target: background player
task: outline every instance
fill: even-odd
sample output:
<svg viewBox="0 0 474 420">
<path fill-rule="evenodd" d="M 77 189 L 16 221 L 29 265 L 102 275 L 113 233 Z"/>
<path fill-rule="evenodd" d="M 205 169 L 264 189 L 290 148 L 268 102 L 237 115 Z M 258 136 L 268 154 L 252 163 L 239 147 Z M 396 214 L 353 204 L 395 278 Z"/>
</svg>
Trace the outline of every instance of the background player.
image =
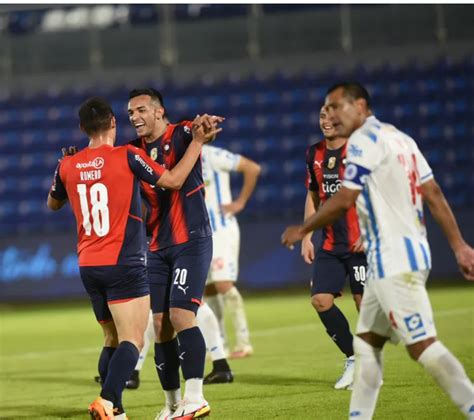
<svg viewBox="0 0 474 420">
<path fill-rule="evenodd" d="M 238 274 L 238 265 L 240 245 L 240 233 L 238 223 L 235 215 L 244 209 L 255 188 L 261 169 L 257 163 L 245 157 L 217 147 L 207 145 L 203 148 L 202 159 L 203 174 L 206 187 L 206 205 L 208 210 L 212 228 L 214 245 L 212 262 L 206 289 L 206 301 L 213 310 L 217 317 L 221 334 L 225 343 L 224 309 L 231 317 L 235 332 L 236 344 L 230 358 L 241 358 L 249 356 L 254 352 L 250 342 L 249 331 L 242 297 L 235 285 Z M 232 171 L 243 173 L 243 184 L 237 200 L 232 200 L 230 181 L 230 175 Z"/>
<path fill-rule="evenodd" d="M 180 191 L 168 191 L 142 183 L 142 191 L 148 204 L 147 230 L 150 238 L 147 262 L 156 339 L 155 348 L 155 365 L 166 399 L 165 407 L 157 414 L 157 419 L 202 417 L 209 414 L 211 408 L 204 398 L 202 389 L 206 348 L 203 336 L 196 324 L 196 313 L 201 303 L 205 283 L 212 255 L 212 233 L 204 201 L 204 186 L 200 161 L 198 161 Z M 139 137 L 131 143 L 145 150 L 152 159 L 164 167 L 171 169 L 185 152 L 191 141 L 191 123 L 169 124 L 166 119 L 163 98 L 159 92 L 153 89 L 138 89 L 130 92 L 128 108 L 129 119 Z M 203 120 L 208 138 L 213 138 L 221 129 L 216 128 L 216 124 L 224 120 L 219 117 Z M 186 383 L 184 397 L 181 401 L 179 373 L 180 364 Z"/>
<path fill-rule="evenodd" d="M 367 251 L 369 267 L 368 280 L 361 306 L 354 346 L 356 353 L 356 370 L 350 408 L 350 418 L 372 419 L 382 380 L 382 348 L 389 338 L 402 340 L 410 356 L 421 364 L 433 377 L 467 418 L 474 419 L 474 388 L 460 363 L 448 349 L 437 339 L 431 306 L 425 285 L 431 266 L 431 259 L 423 216 L 423 200 L 427 203 L 433 216 L 443 230 L 454 253 L 459 266 L 466 279 L 474 281 L 474 250 L 464 241 L 451 209 L 433 176 L 431 169 L 413 139 L 390 125 L 381 123 L 372 115 L 369 96 L 365 88 L 356 83 L 339 83 L 328 90 L 326 105 L 333 125 L 340 136 L 349 136 L 348 160 L 342 189 L 302 226 L 289 227 L 282 236 L 282 242 L 288 246 L 300 239 L 308 232 L 330 223 L 357 201 L 359 223 L 363 228 L 364 246 Z"/>
<path fill-rule="evenodd" d="M 92 418 L 126 418 L 121 401 L 123 388 L 137 362 L 149 313 L 149 290 L 146 272 L 139 186 L 139 179 L 160 187 L 179 188 L 199 157 L 205 137 L 201 119 L 195 120 L 196 126 L 194 133 L 202 134 L 192 141 L 186 154 L 174 170 L 168 171 L 153 162 L 140 150 L 131 146 L 114 147 L 116 132 L 116 121 L 110 105 L 101 98 L 91 98 L 81 106 L 79 112 L 80 126 L 90 139 L 89 146 L 73 156 L 65 156 L 57 167 L 53 185 L 48 196 L 47 205 L 52 210 L 59 210 L 69 199 L 77 222 L 79 263 L 82 282 L 90 297 L 97 320 L 102 326 L 105 338 L 105 344 L 99 360 L 99 368 L 103 384 L 101 394 L 88 408 Z"/>
<path fill-rule="evenodd" d="M 311 291 L 311 303 L 316 310 L 329 335 L 346 357 L 344 372 L 335 385 L 335 389 L 344 389 L 352 385 L 354 370 L 354 360 L 353 339 L 347 319 L 334 303 L 334 298 L 341 296 L 346 277 L 348 277 L 354 300 L 358 309 L 362 298 L 366 269 L 366 260 L 362 250 L 359 228 L 355 205 L 340 218 L 323 229 L 322 239 L 315 256 L 313 244 L 311 240 L 312 232 L 306 235 L 302 242 L 302 255 L 305 261 L 310 264 L 314 261 Z M 308 190 L 306 199 L 304 216 L 305 220 L 314 214 L 320 206 L 340 189 L 344 172 L 347 149 L 347 137 L 338 137 L 323 105 L 320 111 L 320 127 L 325 139 L 309 147 L 306 154 L 306 186 Z"/>
</svg>

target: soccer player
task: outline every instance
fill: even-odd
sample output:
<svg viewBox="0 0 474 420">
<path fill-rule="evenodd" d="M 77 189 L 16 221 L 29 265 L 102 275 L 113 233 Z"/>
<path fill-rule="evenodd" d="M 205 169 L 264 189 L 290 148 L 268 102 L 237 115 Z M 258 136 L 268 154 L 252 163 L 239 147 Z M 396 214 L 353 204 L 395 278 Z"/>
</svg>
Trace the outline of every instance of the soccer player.
<svg viewBox="0 0 474 420">
<path fill-rule="evenodd" d="M 125 384 L 137 362 L 140 349 L 143 345 L 143 336 L 148 318 L 150 303 L 148 282 L 145 264 L 144 233 L 142 226 L 139 181 L 144 181 L 159 188 L 180 188 L 200 155 L 202 145 L 207 138 L 203 124 L 205 116 L 194 120 L 193 139 L 186 154 L 176 167 L 169 171 L 149 159 L 143 151 L 131 146 L 114 147 L 116 135 L 116 121 L 110 105 L 102 98 L 90 98 L 79 108 L 80 129 L 89 137 L 89 146 L 74 155 L 64 157 L 57 167 L 47 202 L 48 207 L 54 211 L 59 210 L 69 199 L 77 222 L 78 244 L 78 255 L 81 279 L 90 298 L 97 321 L 102 325 L 105 339 L 104 347 L 99 360 L 99 369 L 103 384 L 100 396 L 88 408 L 93 419 L 126 419 L 120 398 Z"/>
<path fill-rule="evenodd" d="M 204 201 L 204 186 L 200 160 L 195 165 L 180 191 L 171 191 L 153 187 L 146 183 L 142 183 L 142 192 L 148 205 L 147 229 L 150 239 L 147 260 L 151 301 L 155 330 L 155 365 L 166 399 L 165 407 L 155 416 L 158 420 L 170 418 L 182 419 L 203 417 L 209 414 L 210 408 L 203 395 L 203 382 L 206 347 L 203 336 L 196 323 L 196 313 L 201 303 L 206 279 L 212 256 L 212 233 Z M 139 89 L 130 91 L 128 107 L 129 119 L 139 138 L 130 143 L 141 148 L 157 163 L 169 169 L 173 168 L 189 147 L 192 136 L 189 122 L 169 124 L 166 118 L 162 94 L 153 89 Z M 215 125 L 224 119 L 214 116 L 211 120 L 203 120 L 204 128 L 214 134 L 222 129 L 215 129 Z M 186 382 L 184 396 L 181 400 L 179 365 Z"/>
<path fill-rule="evenodd" d="M 340 218 L 323 229 L 322 240 L 315 255 L 313 244 L 311 240 L 312 232 L 308 233 L 302 240 L 302 256 L 308 264 L 313 263 L 313 273 L 311 285 L 311 302 L 318 314 L 328 334 L 346 357 L 344 372 L 333 387 L 336 389 L 346 389 L 352 385 L 354 370 L 354 360 L 353 339 L 347 319 L 334 303 L 334 298 L 341 295 L 347 277 L 349 281 L 354 300 L 358 309 L 362 298 L 366 269 L 366 259 L 363 253 L 355 205 Z M 320 127 L 325 139 L 307 148 L 306 157 L 306 186 L 308 190 L 305 205 L 304 219 L 306 219 L 314 214 L 320 206 L 340 189 L 345 166 L 347 150 L 347 138 L 338 136 L 323 105 L 320 111 Z"/>
<path fill-rule="evenodd" d="M 207 145 L 203 148 L 202 159 L 203 174 L 206 187 L 206 204 L 209 214 L 213 233 L 214 251 L 206 291 L 206 301 L 211 307 L 218 318 L 221 335 L 225 341 L 224 318 L 224 309 L 230 314 L 236 335 L 236 346 L 229 358 L 241 358 L 249 356 L 254 352 L 250 342 L 249 331 L 242 297 L 235 285 L 238 275 L 238 264 L 240 244 L 240 233 L 238 223 L 235 215 L 244 209 L 255 188 L 261 170 L 260 165 L 248 158 L 214 146 Z M 243 184 L 238 197 L 232 201 L 230 182 L 230 175 L 233 171 L 243 173 Z"/>
<path fill-rule="evenodd" d="M 354 346 L 356 357 L 356 367 L 349 413 L 351 419 L 372 419 L 382 380 L 382 349 L 387 340 L 402 340 L 411 358 L 419 362 L 435 380 L 467 418 L 474 419 L 474 388 L 459 361 L 437 338 L 431 306 L 425 285 L 431 266 L 430 252 L 423 216 L 423 201 L 427 203 L 433 216 L 441 227 L 454 253 L 461 271 L 466 279 L 474 281 L 474 250 L 464 240 L 451 209 L 433 176 L 431 169 L 412 138 L 391 125 L 380 122 L 372 115 L 369 95 L 364 87 L 357 83 L 339 83 L 329 89 L 325 102 L 332 123 L 338 135 L 349 138 L 346 168 L 342 189 L 301 226 L 288 227 L 282 236 L 282 243 L 290 247 L 309 232 L 331 223 L 356 203 L 369 267 L 366 287 L 361 305 Z"/>
</svg>

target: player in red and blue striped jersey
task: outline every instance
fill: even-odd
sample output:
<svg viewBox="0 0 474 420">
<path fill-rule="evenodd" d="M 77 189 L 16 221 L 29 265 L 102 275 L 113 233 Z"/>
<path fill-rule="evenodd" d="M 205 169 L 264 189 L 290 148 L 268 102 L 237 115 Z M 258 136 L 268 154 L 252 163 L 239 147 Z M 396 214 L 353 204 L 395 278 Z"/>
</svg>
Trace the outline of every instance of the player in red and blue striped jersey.
<svg viewBox="0 0 474 420">
<path fill-rule="evenodd" d="M 144 235 L 139 188 L 140 180 L 161 188 L 180 188 L 199 157 L 206 137 L 203 127 L 199 128 L 203 119 L 195 119 L 192 143 L 178 165 L 170 172 L 148 158 L 143 151 L 132 146 L 114 147 L 116 135 L 116 121 L 110 105 L 102 98 L 91 98 L 82 105 L 79 111 L 80 125 L 89 138 L 89 146 L 77 153 L 63 158 L 56 171 L 47 203 L 50 210 L 58 210 L 69 200 L 77 222 L 79 267 L 82 281 L 91 301 L 97 319 L 103 327 L 105 342 L 99 361 L 99 369 L 103 384 L 101 394 L 89 407 L 90 416 L 97 419 L 126 418 L 121 401 L 121 397 L 125 384 L 137 362 L 149 313 L 149 289 L 145 262 Z"/>
<path fill-rule="evenodd" d="M 359 228 L 355 206 L 346 212 L 343 216 L 323 230 L 321 243 L 316 253 L 309 233 L 302 242 L 302 256 L 307 263 L 313 263 L 312 289 L 311 301 L 325 327 L 328 334 L 346 356 L 344 373 L 335 384 L 335 389 L 344 389 L 350 387 L 353 379 L 354 359 L 353 339 L 347 319 L 334 303 L 334 298 L 341 295 L 347 277 L 358 309 L 362 297 L 366 271 L 366 258 L 362 251 Z M 347 143 L 347 139 L 336 136 L 334 128 L 328 119 L 324 106 L 320 112 L 320 127 L 325 139 L 309 147 L 306 154 L 306 186 L 308 190 L 305 206 L 305 219 L 313 215 L 322 204 L 340 189 L 344 173 Z"/>
<path fill-rule="evenodd" d="M 156 341 L 155 346 L 155 363 L 162 387 L 165 392 L 166 404 L 162 411 L 157 415 L 157 419 L 176 418 L 188 418 L 208 415 L 211 409 L 204 398 L 202 390 L 206 349 L 204 339 L 196 321 L 196 314 L 201 302 L 205 284 L 212 257 L 212 233 L 204 199 L 204 185 L 200 160 L 198 160 L 180 191 L 171 191 L 152 187 L 146 183 L 142 183 L 142 192 L 148 205 L 147 232 L 151 238 L 147 260 Z M 189 121 L 171 125 L 166 118 L 162 95 L 154 89 L 138 89 L 130 92 L 128 108 L 129 118 L 139 137 L 132 144 L 145 150 L 152 159 L 167 169 L 173 168 L 189 146 L 191 138 L 191 125 Z M 224 120 L 219 117 L 211 117 L 204 120 L 206 131 L 217 133 L 216 124 Z M 184 398 L 181 399 L 179 372 L 180 364 L 186 383 Z"/>
</svg>

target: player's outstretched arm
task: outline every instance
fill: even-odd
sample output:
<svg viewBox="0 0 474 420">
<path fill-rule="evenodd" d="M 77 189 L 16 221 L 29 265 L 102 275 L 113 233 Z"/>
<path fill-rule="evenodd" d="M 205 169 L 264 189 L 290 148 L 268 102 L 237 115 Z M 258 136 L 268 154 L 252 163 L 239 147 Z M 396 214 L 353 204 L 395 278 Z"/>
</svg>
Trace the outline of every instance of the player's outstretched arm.
<svg viewBox="0 0 474 420">
<path fill-rule="evenodd" d="M 314 260 L 315 255 L 314 252 L 314 246 L 311 239 L 313 234 L 312 230 L 311 232 L 307 233 L 302 240 L 301 250 L 301 254 L 303 258 L 306 263 L 311 264 Z M 306 220 L 314 214 L 316 213 L 316 210 L 319 206 L 319 197 L 317 193 L 313 191 L 308 190 L 306 197 L 304 211 L 304 220 Z"/>
<path fill-rule="evenodd" d="M 456 259 L 461 271 L 466 279 L 470 280 L 474 280 L 474 249 L 467 244 L 463 238 L 454 215 L 441 189 L 435 180 L 431 179 L 421 185 L 421 192 L 424 200 L 427 204 L 431 213 L 436 221 L 441 227 L 455 255 Z"/>
<path fill-rule="evenodd" d="M 67 199 L 63 200 L 58 200 L 52 197 L 51 194 L 48 194 L 47 202 L 47 206 L 53 211 L 56 211 L 60 209 L 67 203 Z"/>
<path fill-rule="evenodd" d="M 293 249 L 295 243 L 303 239 L 306 234 L 312 231 L 320 229 L 325 226 L 333 223 L 354 205 L 361 190 L 351 189 L 343 186 L 338 192 L 328 200 L 327 200 L 321 208 L 301 225 L 297 225 L 289 226 L 284 232 L 281 238 L 282 244 L 291 249 Z"/>
<path fill-rule="evenodd" d="M 192 129 L 193 138 L 182 158 L 174 168 L 163 173 L 156 184 L 157 186 L 165 188 L 179 190 L 182 186 L 200 156 L 202 148 L 202 145 L 214 138 L 222 129 L 217 126 L 219 117 L 211 118 L 206 114 L 202 116 L 197 116 L 193 122 Z"/>
<path fill-rule="evenodd" d="M 239 161 L 235 171 L 243 173 L 243 184 L 241 190 L 237 199 L 228 204 L 222 205 L 223 214 L 236 214 L 243 210 L 254 191 L 261 171 L 261 167 L 259 164 L 252 160 L 242 156 Z"/>
</svg>

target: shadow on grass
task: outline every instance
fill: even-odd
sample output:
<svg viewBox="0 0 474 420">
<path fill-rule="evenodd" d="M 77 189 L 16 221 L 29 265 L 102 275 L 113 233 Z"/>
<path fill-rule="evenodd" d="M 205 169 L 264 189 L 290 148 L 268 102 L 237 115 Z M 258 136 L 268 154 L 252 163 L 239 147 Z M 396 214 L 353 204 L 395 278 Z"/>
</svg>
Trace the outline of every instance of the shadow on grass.
<svg viewBox="0 0 474 420">
<path fill-rule="evenodd" d="M 52 376 L 46 375 L 44 376 L 13 376 L 9 378 L 9 381 L 16 382 L 26 382 L 49 383 L 47 384 L 55 383 L 78 386 L 86 386 L 94 384 L 94 378 L 69 378 L 66 376 Z"/>
<path fill-rule="evenodd" d="M 309 379 L 306 377 L 295 377 L 281 376 L 265 374 L 237 374 L 235 378 L 235 383 L 241 383 L 259 385 L 291 386 L 299 385 L 303 385 L 314 386 L 315 384 L 322 385 L 333 385 L 331 381 L 314 379 L 314 378 Z"/>
<path fill-rule="evenodd" d="M 13 407 L 2 407 L 2 409 L 17 410 L 14 415 L 2 415 L 1 420 L 13 420 L 21 418 L 60 418 L 64 418 L 81 417 L 86 418 L 87 414 L 87 407 L 83 409 L 75 409 L 59 407 L 37 406 L 39 405 L 31 406 L 33 405 L 22 406 L 17 404 Z"/>
</svg>

